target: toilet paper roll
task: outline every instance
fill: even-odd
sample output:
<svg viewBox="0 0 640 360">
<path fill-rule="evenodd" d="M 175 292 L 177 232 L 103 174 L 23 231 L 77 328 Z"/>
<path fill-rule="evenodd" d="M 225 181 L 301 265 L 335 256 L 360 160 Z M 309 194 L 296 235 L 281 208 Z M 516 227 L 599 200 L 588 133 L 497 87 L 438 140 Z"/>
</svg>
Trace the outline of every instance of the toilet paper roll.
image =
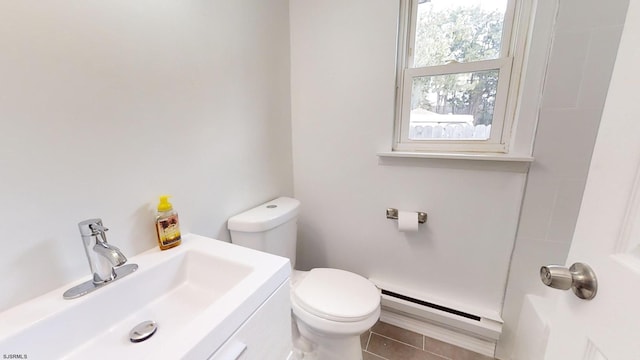
<svg viewBox="0 0 640 360">
<path fill-rule="evenodd" d="M 417 232 L 419 223 L 418 220 L 418 212 L 402 211 L 398 211 L 398 230 L 401 232 Z"/>
</svg>

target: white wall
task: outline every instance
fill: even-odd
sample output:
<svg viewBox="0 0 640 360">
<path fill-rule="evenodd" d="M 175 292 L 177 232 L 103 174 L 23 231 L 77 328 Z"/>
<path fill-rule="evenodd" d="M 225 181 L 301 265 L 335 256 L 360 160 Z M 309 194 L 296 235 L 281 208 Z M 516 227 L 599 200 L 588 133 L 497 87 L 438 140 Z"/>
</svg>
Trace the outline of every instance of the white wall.
<svg viewBox="0 0 640 360">
<path fill-rule="evenodd" d="M 498 353 L 502 358 L 509 355 L 523 294 L 544 291 L 537 277 L 540 264 L 564 262 L 578 212 L 590 157 L 623 22 L 627 1 L 617 1 L 604 7 L 597 1 L 561 0 L 541 106 L 532 110 L 540 114 L 533 163 L 525 192 L 525 174 L 520 168 L 489 163 L 437 160 L 378 160 L 376 152 L 390 148 L 393 122 L 396 30 L 398 1 L 364 0 L 310 2 L 291 0 L 292 62 L 292 112 L 295 194 L 302 202 L 299 259 L 300 267 L 331 266 L 350 270 L 406 287 L 417 293 L 491 311 L 501 312 L 506 288 L 506 280 L 517 227 L 520 222 L 503 317 L 507 322 Z M 408 237 L 395 231 L 395 222 L 385 219 L 384 210 L 388 207 L 429 212 L 429 219 L 417 235 Z M 554 18 L 540 20 L 544 26 L 553 26 Z M 530 108 L 535 97 L 525 99 L 524 107 Z M 522 216 L 518 219 L 523 195 L 525 199 Z"/>
<path fill-rule="evenodd" d="M 3 136 L 0 145 L 0 215 L 2 259 L 0 266 L 0 310 L 84 276 L 89 279 L 89 269 L 76 223 L 90 217 L 101 217 L 109 228 L 108 239 L 130 256 L 156 246 L 152 212 L 158 194 L 171 193 L 184 230 L 228 240 L 225 221 L 231 215 L 279 195 L 292 195 L 292 171 L 289 86 L 289 25 L 287 0 L 203 1 L 77 1 L 61 0 L 44 2 L 30 0 L 22 1 L 0 1 L 0 120 Z"/>
<path fill-rule="evenodd" d="M 457 303 L 471 310 L 495 314 L 500 311 L 526 174 L 523 167 L 488 162 L 412 159 L 378 159 L 376 152 L 390 149 L 393 125 L 396 41 L 398 1 L 380 0 L 330 0 L 315 2 L 292 0 L 290 7 L 291 18 L 292 86 L 292 116 L 295 196 L 302 201 L 298 262 L 300 268 L 328 266 L 350 270 L 366 276 L 380 279 L 433 299 L 442 298 L 448 306 Z M 385 211 L 387 207 L 428 212 L 429 218 L 416 235 L 408 236 L 397 231 L 395 221 L 385 219 Z"/>
<path fill-rule="evenodd" d="M 530 169 L 510 272 L 503 313 L 505 324 L 496 354 L 501 358 L 510 358 L 525 294 L 547 295 L 556 291 L 545 287 L 539 279 L 539 266 L 550 264 L 565 264 L 579 210 L 593 148 L 625 19 L 628 0 L 610 2 L 605 6 L 598 0 L 561 0 L 559 8 L 556 26 L 540 112 L 534 151 L 535 161 Z M 531 314 L 523 314 L 524 318 L 531 319 Z"/>
</svg>

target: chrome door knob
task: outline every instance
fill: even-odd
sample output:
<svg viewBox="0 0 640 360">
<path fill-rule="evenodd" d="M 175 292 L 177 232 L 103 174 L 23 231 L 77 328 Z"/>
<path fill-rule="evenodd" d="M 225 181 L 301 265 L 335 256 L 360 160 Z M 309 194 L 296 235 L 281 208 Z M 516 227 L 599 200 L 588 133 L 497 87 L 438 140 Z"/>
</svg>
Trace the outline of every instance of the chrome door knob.
<svg viewBox="0 0 640 360">
<path fill-rule="evenodd" d="M 562 290 L 567 290 L 571 288 L 573 282 L 573 278 L 571 273 L 569 269 L 563 266 L 555 265 L 549 265 L 541 267 L 540 272 L 540 276 L 543 283 L 548 286 L 554 288 Z"/>
<path fill-rule="evenodd" d="M 589 300 L 593 299 L 597 292 L 597 280 L 594 272 L 588 265 L 581 263 L 575 263 L 568 270 L 565 266 L 553 265 L 543 266 L 540 270 L 540 276 L 543 283 L 548 286 L 554 288 L 564 290 L 572 289 L 576 296 L 582 299 Z"/>
</svg>

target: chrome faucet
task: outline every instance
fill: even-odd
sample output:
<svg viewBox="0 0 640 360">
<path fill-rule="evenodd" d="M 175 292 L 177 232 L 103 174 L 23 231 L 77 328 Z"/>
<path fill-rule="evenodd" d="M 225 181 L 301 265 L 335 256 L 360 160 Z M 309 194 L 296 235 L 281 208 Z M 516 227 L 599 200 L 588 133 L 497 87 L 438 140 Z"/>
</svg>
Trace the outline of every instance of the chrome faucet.
<svg viewBox="0 0 640 360">
<path fill-rule="evenodd" d="M 85 282 L 66 291 L 62 296 L 66 299 L 71 299 L 79 297 L 105 285 L 110 282 L 134 272 L 139 267 L 135 264 L 130 264 L 124 265 L 128 260 L 121 251 L 116 247 L 108 243 L 105 232 L 109 229 L 104 227 L 101 219 L 96 218 L 83 221 L 78 224 L 82 239 L 83 244 L 92 274 L 92 280 Z"/>
<path fill-rule="evenodd" d="M 78 223 L 83 243 L 93 277 L 94 284 L 104 283 L 115 279 L 116 275 L 114 268 L 123 265 L 127 260 L 120 250 L 115 246 L 108 244 L 105 233 L 109 229 L 103 226 L 101 219 L 89 219 Z"/>
</svg>

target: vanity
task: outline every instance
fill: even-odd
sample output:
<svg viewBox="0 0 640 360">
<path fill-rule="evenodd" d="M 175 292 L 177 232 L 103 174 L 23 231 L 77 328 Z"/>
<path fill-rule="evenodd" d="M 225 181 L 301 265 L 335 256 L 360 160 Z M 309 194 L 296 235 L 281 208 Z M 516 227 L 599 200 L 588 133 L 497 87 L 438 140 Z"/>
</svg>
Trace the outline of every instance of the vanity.
<svg viewBox="0 0 640 360">
<path fill-rule="evenodd" d="M 86 280 L 81 279 L 10 309 L 0 314 L 0 351 L 5 358 L 28 359 L 159 359 L 234 360 L 238 359 L 285 360 L 291 355 L 291 330 L 289 288 L 291 269 L 288 259 L 260 252 L 221 241 L 192 234 L 183 235 L 183 245 L 163 252 L 156 248 L 130 258 L 129 263 L 138 265 L 138 269 L 129 275 L 81 297 L 69 300 L 63 299 L 64 291 Z M 152 335 L 132 340 L 132 329 L 154 321 L 157 327 Z"/>
</svg>

